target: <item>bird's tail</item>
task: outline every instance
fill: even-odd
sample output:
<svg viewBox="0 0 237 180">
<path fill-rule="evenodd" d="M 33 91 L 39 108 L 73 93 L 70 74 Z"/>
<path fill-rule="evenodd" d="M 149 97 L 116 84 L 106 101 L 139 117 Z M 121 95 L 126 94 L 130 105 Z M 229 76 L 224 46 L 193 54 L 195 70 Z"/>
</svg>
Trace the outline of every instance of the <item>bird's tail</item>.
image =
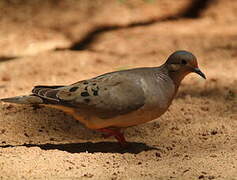
<svg viewBox="0 0 237 180">
<path fill-rule="evenodd" d="M 12 103 L 21 104 L 41 104 L 43 103 L 43 99 L 39 97 L 32 94 L 33 95 L 29 95 L 19 96 L 13 97 L 0 99 L 0 101 Z"/>
</svg>

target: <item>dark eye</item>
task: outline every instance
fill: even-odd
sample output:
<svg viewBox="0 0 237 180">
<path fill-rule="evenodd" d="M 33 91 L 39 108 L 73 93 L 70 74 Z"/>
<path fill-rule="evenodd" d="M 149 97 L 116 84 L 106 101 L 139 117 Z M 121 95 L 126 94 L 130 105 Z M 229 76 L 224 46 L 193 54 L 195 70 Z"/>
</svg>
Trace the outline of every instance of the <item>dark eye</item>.
<svg viewBox="0 0 237 180">
<path fill-rule="evenodd" d="M 187 61 L 183 59 L 182 58 L 181 63 L 182 65 L 186 65 L 187 63 Z"/>
</svg>

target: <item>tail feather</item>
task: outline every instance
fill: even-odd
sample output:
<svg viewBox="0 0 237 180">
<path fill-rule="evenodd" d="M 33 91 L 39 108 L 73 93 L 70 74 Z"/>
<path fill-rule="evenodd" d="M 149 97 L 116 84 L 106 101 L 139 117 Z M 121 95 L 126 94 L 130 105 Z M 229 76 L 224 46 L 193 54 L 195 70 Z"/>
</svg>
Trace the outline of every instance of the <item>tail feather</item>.
<svg viewBox="0 0 237 180">
<path fill-rule="evenodd" d="M 19 96 L 7 98 L 0 99 L 0 101 L 12 103 L 21 104 L 41 104 L 43 103 L 43 99 L 37 96 L 33 95 L 26 95 L 22 96 Z"/>
</svg>

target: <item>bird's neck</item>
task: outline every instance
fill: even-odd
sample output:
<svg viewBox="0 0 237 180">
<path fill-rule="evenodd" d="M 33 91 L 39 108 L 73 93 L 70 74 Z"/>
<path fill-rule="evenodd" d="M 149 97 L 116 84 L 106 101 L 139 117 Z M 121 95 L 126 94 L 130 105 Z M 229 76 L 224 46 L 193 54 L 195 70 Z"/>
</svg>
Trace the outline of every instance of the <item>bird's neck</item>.
<svg viewBox="0 0 237 180">
<path fill-rule="evenodd" d="M 179 87 L 179 86 L 181 82 L 188 73 L 189 72 L 185 73 L 187 72 L 169 72 L 169 75 L 173 81 L 176 86 Z"/>
<path fill-rule="evenodd" d="M 178 89 L 178 86 L 179 88 L 181 82 L 184 78 L 189 72 L 179 71 L 173 71 L 169 70 L 169 67 L 168 69 L 167 64 L 165 64 L 161 66 L 162 70 L 170 77 L 175 85 L 176 89 Z"/>
</svg>

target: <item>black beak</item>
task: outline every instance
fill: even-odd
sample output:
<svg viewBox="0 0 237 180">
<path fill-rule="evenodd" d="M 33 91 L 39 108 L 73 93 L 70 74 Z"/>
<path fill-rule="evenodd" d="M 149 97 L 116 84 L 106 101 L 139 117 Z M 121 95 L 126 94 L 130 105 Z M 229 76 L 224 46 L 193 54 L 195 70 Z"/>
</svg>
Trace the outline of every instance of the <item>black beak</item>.
<svg viewBox="0 0 237 180">
<path fill-rule="evenodd" d="M 194 68 L 194 72 L 198 74 L 205 79 L 206 79 L 206 77 L 204 73 L 198 68 Z"/>
</svg>

